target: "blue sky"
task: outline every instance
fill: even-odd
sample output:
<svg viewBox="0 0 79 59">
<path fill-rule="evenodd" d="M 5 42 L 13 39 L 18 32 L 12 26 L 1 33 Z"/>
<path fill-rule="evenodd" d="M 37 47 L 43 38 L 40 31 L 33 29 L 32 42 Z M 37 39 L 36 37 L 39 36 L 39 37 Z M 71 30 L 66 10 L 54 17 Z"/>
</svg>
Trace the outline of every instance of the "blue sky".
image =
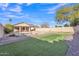
<svg viewBox="0 0 79 59">
<path fill-rule="evenodd" d="M 12 22 L 10 23 L 14 24 L 18 23 L 23 22 L 29 23 L 37 25 L 41 24 L 45 22 L 47 22 L 51 25 L 49 26 L 52 26 L 56 25 L 55 19 L 56 21 L 55 15 L 57 10 L 63 6 L 68 5 L 65 3 L 55 3 L 51 4 L 50 2 L 50 4 L 46 3 L 0 3 L 0 23 L 5 24 L 9 22 L 8 19 L 11 18 L 12 20 Z"/>
</svg>

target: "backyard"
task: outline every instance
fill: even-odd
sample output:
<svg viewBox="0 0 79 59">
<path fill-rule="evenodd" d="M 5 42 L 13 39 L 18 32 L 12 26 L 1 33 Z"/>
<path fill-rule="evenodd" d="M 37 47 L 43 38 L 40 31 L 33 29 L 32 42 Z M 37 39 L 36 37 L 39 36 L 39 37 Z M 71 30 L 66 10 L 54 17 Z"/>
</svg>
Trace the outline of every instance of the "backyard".
<svg viewBox="0 0 79 59">
<path fill-rule="evenodd" d="M 35 56 L 33 55 L 40 56 L 47 56 L 45 55 L 49 56 L 53 56 L 56 55 L 54 56 L 58 55 L 62 55 L 62 56 L 66 54 L 68 47 L 68 46 L 65 41 L 64 38 L 64 37 L 68 35 L 67 33 L 63 33 L 59 34 L 50 34 L 33 37 L 30 37 L 27 39 L 20 41 L 18 41 L 18 42 L 5 45 L 1 45 L 0 48 L 0 55 L 11 55 L 15 56 L 13 55 L 18 56 Z"/>
</svg>

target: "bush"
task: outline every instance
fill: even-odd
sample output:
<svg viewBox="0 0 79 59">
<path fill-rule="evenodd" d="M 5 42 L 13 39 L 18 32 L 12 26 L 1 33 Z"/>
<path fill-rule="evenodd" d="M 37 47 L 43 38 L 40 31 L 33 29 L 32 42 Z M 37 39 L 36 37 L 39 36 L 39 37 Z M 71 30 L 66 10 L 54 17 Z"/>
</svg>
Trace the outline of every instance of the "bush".
<svg viewBox="0 0 79 59">
<path fill-rule="evenodd" d="M 5 27 L 4 32 L 7 34 L 11 32 L 13 32 L 13 30 L 14 26 L 10 24 L 6 24 Z"/>
<path fill-rule="evenodd" d="M 69 24 L 65 24 L 64 27 L 69 27 Z"/>
<path fill-rule="evenodd" d="M 13 31 L 7 28 L 4 29 L 5 34 L 7 34 Z"/>
</svg>

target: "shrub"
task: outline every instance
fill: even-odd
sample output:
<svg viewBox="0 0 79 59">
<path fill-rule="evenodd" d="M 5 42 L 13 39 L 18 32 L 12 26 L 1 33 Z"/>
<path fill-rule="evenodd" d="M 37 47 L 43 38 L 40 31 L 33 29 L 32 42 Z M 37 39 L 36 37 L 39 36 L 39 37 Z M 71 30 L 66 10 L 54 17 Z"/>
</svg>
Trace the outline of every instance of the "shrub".
<svg viewBox="0 0 79 59">
<path fill-rule="evenodd" d="M 13 30 L 14 26 L 11 24 L 6 24 L 5 27 L 4 32 L 7 34 L 11 32 L 13 32 Z"/>
</svg>

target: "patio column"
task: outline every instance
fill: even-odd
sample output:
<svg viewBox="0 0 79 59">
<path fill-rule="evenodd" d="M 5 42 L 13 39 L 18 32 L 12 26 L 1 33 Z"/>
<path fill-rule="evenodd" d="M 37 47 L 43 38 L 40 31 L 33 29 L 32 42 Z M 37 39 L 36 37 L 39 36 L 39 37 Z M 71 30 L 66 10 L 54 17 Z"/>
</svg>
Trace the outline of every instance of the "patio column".
<svg viewBox="0 0 79 59">
<path fill-rule="evenodd" d="M 29 31 L 30 33 L 30 28 L 32 27 L 29 27 Z"/>
<path fill-rule="evenodd" d="M 25 33 L 27 30 L 25 25 L 25 27 Z"/>
<path fill-rule="evenodd" d="M 19 27 L 19 32 L 21 32 L 21 30 L 22 30 L 20 26 Z"/>
</svg>

